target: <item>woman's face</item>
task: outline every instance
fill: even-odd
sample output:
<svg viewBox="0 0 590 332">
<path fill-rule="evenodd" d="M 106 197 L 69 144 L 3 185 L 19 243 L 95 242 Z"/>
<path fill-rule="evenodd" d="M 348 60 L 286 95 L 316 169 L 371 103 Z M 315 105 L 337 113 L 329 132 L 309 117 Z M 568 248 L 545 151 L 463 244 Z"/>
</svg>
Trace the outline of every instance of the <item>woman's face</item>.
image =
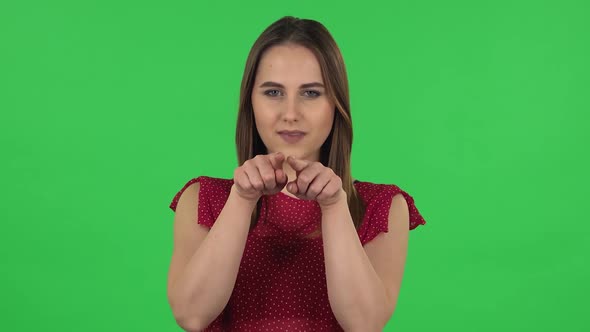
<svg viewBox="0 0 590 332">
<path fill-rule="evenodd" d="M 292 44 L 274 46 L 266 50 L 261 58 L 257 69 L 251 97 L 257 130 L 269 153 L 281 152 L 286 156 L 292 155 L 299 158 L 315 161 L 319 160 L 320 148 L 327 138 L 332 128 L 335 110 L 334 103 L 327 97 L 319 63 L 313 53 L 303 46 Z M 280 131 L 302 131 L 304 135 L 281 135 Z"/>
</svg>

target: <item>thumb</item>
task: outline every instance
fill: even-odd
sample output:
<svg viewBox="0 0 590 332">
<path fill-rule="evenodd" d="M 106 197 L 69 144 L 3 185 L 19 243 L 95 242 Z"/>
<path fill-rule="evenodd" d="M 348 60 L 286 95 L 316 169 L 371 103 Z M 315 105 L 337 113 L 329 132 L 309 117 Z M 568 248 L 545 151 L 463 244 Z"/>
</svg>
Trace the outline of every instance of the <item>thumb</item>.
<svg viewBox="0 0 590 332">
<path fill-rule="evenodd" d="M 281 188 L 282 189 L 287 183 L 288 179 L 285 173 L 282 169 L 276 169 L 275 172 L 275 177 L 277 181 L 277 186 Z"/>
<path fill-rule="evenodd" d="M 308 166 L 309 162 L 305 160 L 294 158 L 296 157 L 290 156 L 287 159 L 287 161 L 292 168 L 297 172 L 299 172 L 303 170 L 304 168 Z"/>
</svg>

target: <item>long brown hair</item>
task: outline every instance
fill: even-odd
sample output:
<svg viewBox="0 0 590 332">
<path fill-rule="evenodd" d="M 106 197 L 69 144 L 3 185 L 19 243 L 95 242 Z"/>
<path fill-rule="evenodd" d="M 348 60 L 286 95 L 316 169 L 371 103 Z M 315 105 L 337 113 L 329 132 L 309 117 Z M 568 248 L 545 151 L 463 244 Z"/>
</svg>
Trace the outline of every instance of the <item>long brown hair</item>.
<svg viewBox="0 0 590 332">
<path fill-rule="evenodd" d="M 291 43 L 303 46 L 312 51 L 319 62 L 328 97 L 335 103 L 335 115 L 331 132 L 320 149 L 320 161 L 323 165 L 332 169 L 342 180 L 343 190 L 347 193 L 349 210 L 355 227 L 359 229 L 364 213 L 365 207 L 354 186 L 351 174 L 350 162 L 353 134 L 350 109 L 348 81 L 344 62 L 340 51 L 335 41 L 327 29 L 320 23 L 314 20 L 296 18 L 292 16 L 285 16 L 267 27 L 254 43 L 248 56 L 241 84 L 239 108 L 236 130 L 236 146 L 239 165 L 259 154 L 267 154 L 268 152 L 256 129 L 253 108 L 251 98 L 257 67 L 263 53 L 269 48 L 277 45 Z M 260 199 L 252 214 L 250 231 L 255 227 L 260 211 L 261 201 Z M 309 236 L 314 236 L 321 233 L 320 228 Z"/>
</svg>

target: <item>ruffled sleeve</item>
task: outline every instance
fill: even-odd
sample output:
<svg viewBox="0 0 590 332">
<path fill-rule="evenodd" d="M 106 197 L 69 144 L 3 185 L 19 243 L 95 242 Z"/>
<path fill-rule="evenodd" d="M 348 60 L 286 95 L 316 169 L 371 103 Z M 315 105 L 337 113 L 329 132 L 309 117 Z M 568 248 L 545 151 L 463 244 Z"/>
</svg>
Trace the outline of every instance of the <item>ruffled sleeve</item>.
<svg viewBox="0 0 590 332">
<path fill-rule="evenodd" d="M 394 196 L 400 193 L 404 196 L 409 208 L 409 229 L 412 230 L 418 226 L 427 224 L 425 220 L 420 213 L 415 205 L 413 197 L 396 185 L 386 184 L 379 184 L 365 183 L 364 187 L 358 188 L 362 196 L 366 197 L 365 201 L 366 207 L 365 214 L 359 231 L 359 235 L 362 245 L 366 244 L 377 236 L 380 232 L 388 232 L 388 224 L 389 210 Z"/>
<path fill-rule="evenodd" d="M 211 228 L 223 208 L 231 190 L 231 183 L 224 179 L 220 179 L 204 176 L 199 176 L 188 181 L 173 198 L 171 204 L 168 206 L 175 212 L 179 200 L 183 192 L 192 184 L 198 182 L 200 182 L 198 212 L 198 223 Z"/>
</svg>

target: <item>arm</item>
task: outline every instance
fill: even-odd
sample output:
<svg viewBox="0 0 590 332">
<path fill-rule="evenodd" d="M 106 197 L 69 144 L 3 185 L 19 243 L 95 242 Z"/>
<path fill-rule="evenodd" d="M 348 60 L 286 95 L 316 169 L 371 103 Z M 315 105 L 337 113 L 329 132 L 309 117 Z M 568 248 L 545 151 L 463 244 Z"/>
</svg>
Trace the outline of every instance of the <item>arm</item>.
<svg viewBox="0 0 590 332">
<path fill-rule="evenodd" d="M 197 223 L 198 217 L 198 203 L 199 183 L 195 183 L 187 188 L 179 200 L 174 220 L 174 249 L 169 270 L 167 291 L 169 302 L 176 320 L 181 327 L 188 331 L 198 331 L 209 325 L 222 311 L 229 300 L 235 284 L 250 225 L 250 216 L 256 204 L 245 200 L 235 194 L 233 186 L 225 205 L 210 231 Z"/>
<path fill-rule="evenodd" d="M 381 331 L 392 316 L 400 289 L 407 249 L 409 226 L 409 214 L 407 204 L 404 197 L 398 194 L 393 199 L 390 207 L 387 233 L 381 233 L 363 248 L 360 242 L 345 200 L 343 199 L 333 206 L 322 210 L 322 232 L 326 270 L 327 285 L 330 304 L 334 314 L 341 326 L 348 331 Z"/>
</svg>

